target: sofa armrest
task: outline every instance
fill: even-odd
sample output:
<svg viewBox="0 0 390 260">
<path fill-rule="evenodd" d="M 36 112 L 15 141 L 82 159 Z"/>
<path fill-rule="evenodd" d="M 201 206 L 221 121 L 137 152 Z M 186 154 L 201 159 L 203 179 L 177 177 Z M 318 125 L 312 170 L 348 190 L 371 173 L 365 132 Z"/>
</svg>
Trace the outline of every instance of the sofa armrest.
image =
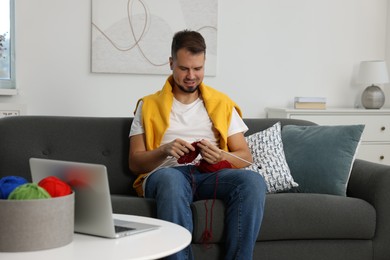
<svg viewBox="0 0 390 260">
<path fill-rule="evenodd" d="M 376 209 L 376 231 L 373 240 L 373 259 L 379 260 L 380 259 L 387 259 L 390 254 L 390 173 L 390 165 L 384 165 L 357 159 L 354 162 L 348 186 L 347 193 L 348 196 L 362 199 L 370 203 Z"/>
<path fill-rule="evenodd" d="M 157 215 L 156 210 L 156 203 L 154 199 L 143 198 L 134 196 L 111 194 L 111 200 L 112 204 L 113 212 L 119 214 L 125 214 L 141 216 L 156 218 Z"/>
</svg>

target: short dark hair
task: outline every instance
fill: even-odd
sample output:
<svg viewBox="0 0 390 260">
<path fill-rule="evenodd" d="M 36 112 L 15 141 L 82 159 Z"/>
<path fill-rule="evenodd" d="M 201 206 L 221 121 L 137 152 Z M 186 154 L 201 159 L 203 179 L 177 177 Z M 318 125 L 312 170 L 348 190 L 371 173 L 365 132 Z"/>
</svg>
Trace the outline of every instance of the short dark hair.
<svg viewBox="0 0 390 260">
<path fill-rule="evenodd" d="M 172 41 L 171 52 L 171 58 L 176 59 L 177 54 L 178 50 L 183 49 L 183 48 L 189 51 L 194 54 L 205 53 L 206 53 L 206 45 L 205 41 L 203 37 L 199 32 L 188 30 L 184 30 L 176 33 L 175 34 Z"/>
</svg>

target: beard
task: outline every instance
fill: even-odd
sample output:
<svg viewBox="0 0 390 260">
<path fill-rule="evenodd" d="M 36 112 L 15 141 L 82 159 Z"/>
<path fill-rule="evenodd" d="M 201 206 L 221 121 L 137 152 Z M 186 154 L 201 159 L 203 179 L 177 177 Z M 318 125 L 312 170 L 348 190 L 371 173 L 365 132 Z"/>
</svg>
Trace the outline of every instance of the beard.
<svg viewBox="0 0 390 260">
<path fill-rule="evenodd" d="M 198 85 L 195 87 L 191 89 L 188 89 L 182 86 L 183 85 L 176 84 L 177 87 L 182 91 L 186 93 L 192 93 L 196 92 L 199 88 L 199 85 Z"/>
</svg>

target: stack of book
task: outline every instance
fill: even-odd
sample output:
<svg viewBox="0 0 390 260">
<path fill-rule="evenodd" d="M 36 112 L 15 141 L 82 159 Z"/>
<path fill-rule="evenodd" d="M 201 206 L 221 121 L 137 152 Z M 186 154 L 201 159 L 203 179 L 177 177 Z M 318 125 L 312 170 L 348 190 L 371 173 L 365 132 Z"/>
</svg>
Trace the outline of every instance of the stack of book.
<svg viewBox="0 0 390 260">
<path fill-rule="evenodd" d="M 295 97 L 294 100 L 294 108 L 297 109 L 326 109 L 326 98 L 324 97 Z"/>
</svg>

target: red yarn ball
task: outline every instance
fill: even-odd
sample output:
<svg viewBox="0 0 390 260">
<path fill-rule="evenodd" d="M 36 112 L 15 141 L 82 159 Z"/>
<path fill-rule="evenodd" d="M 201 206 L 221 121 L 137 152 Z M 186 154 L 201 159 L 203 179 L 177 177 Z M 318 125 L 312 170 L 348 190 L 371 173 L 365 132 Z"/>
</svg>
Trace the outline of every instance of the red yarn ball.
<svg viewBox="0 0 390 260">
<path fill-rule="evenodd" d="M 72 190 L 70 186 L 65 182 L 54 176 L 50 176 L 41 180 L 38 184 L 39 186 L 43 188 L 53 197 L 57 197 L 64 196 L 68 195 L 72 193 Z"/>
</svg>

